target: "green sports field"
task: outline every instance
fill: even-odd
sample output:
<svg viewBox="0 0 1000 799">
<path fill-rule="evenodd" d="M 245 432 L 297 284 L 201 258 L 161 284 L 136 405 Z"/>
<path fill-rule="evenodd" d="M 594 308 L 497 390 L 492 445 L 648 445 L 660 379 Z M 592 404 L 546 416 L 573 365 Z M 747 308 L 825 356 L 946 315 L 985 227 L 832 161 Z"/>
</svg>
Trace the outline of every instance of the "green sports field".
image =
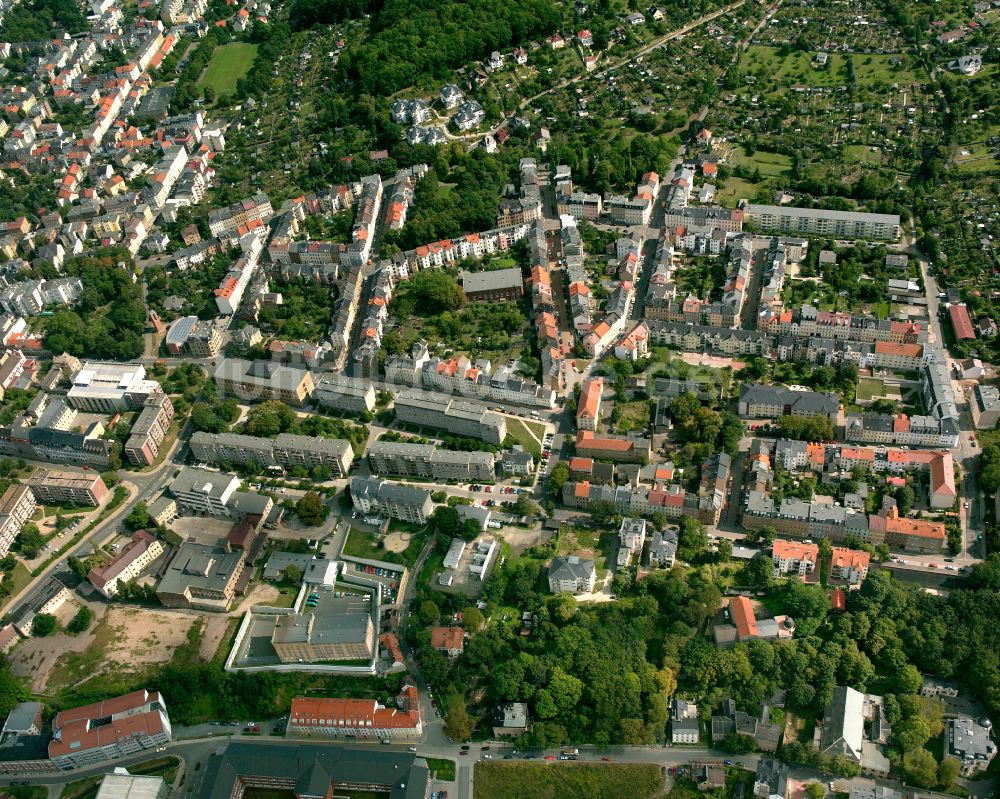
<svg viewBox="0 0 1000 799">
<path fill-rule="evenodd" d="M 210 61 L 199 79 L 197 85 L 199 89 L 210 86 L 215 90 L 217 96 L 221 97 L 232 94 L 235 90 L 237 82 L 249 69 L 254 59 L 258 48 L 257 44 L 233 43 L 217 47 Z"/>
</svg>

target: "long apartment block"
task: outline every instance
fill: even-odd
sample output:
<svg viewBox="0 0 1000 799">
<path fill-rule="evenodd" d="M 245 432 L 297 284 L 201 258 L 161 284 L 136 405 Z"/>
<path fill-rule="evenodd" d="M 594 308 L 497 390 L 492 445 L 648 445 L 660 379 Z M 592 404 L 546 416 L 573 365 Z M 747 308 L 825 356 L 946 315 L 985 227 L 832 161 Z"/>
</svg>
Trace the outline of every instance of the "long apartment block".
<svg viewBox="0 0 1000 799">
<path fill-rule="evenodd" d="M 430 444 L 419 444 L 376 441 L 369 448 L 368 457 L 373 472 L 380 475 L 398 475 L 440 480 L 482 481 L 489 482 L 495 480 L 495 460 L 493 454 L 479 451 L 464 452 L 444 450 Z"/>
<path fill-rule="evenodd" d="M 264 467 L 280 466 L 284 468 L 326 466 L 336 478 L 346 477 L 355 456 L 350 442 L 342 439 L 329 439 L 284 433 L 272 439 L 237 434 L 196 432 L 190 439 L 190 446 L 195 459 L 205 463 L 245 466 L 252 462 Z"/>
</svg>

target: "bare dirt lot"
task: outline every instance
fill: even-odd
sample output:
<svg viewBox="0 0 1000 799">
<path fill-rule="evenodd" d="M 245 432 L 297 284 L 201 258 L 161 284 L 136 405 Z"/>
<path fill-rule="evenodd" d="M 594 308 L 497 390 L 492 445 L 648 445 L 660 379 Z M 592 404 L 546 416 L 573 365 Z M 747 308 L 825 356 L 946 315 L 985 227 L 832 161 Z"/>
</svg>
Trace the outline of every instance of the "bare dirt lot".
<svg viewBox="0 0 1000 799">
<path fill-rule="evenodd" d="M 126 673 L 140 673 L 152 666 L 170 661 L 176 648 L 187 642 L 189 630 L 200 619 L 204 620 L 198 649 L 200 656 L 208 660 L 215 654 L 227 630 L 228 616 L 223 614 L 197 615 L 130 606 L 94 604 L 95 622 L 87 632 L 76 636 L 61 633 L 45 638 L 32 638 L 18 646 L 11 655 L 12 670 L 15 675 L 29 677 L 33 691 L 52 694 L 68 686 L 101 674 Z M 61 625 L 76 612 L 76 604 L 67 602 L 68 617 L 60 610 L 59 618 Z"/>
</svg>

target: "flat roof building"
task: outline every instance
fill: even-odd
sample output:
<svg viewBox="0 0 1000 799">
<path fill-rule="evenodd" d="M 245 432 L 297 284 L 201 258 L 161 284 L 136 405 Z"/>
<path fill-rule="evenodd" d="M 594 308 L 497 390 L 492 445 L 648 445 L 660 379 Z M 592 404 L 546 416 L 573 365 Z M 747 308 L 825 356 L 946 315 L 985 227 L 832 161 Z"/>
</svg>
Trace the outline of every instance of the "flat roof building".
<svg viewBox="0 0 1000 799">
<path fill-rule="evenodd" d="M 40 468 L 33 472 L 27 483 L 38 501 L 44 503 L 55 503 L 70 502 L 78 504 L 96 506 L 100 504 L 110 491 L 99 474 L 86 475 L 74 472 L 57 471 Z"/>
<path fill-rule="evenodd" d="M 746 212 L 759 229 L 783 233 L 810 234 L 838 239 L 857 239 L 898 240 L 900 235 L 900 217 L 896 215 L 865 213 L 861 212 L 785 206 L 751 204 L 746 207 Z"/>
<path fill-rule="evenodd" d="M 245 401 L 279 400 L 295 407 L 302 407 L 313 394 L 314 386 L 311 372 L 268 361 L 248 361 L 240 359 L 224 359 L 217 368 L 214 376 L 218 391 Z"/>
<path fill-rule="evenodd" d="M 219 612 L 226 612 L 237 591 L 237 586 L 246 566 L 246 551 L 241 549 L 234 550 L 227 545 L 223 546 L 204 544 L 189 541 L 181 544 L 162 577 L 156 591 L 157 596 L 165 607 L 198 609 Z"/>
<path fill-rule="evenodd" d="M 160 390 L 159 383 L 145 379 L 145 369 L 141 364 L 122 363 L 86 362 L 71 378 L 72 386 L 67 394 L 67 400 L 71 406 L 80 410 L 99 413 L 113 413 L 117 411 L 141 407 L 149 395 Z"/>
<path fill-rule="evenodd" d="M 306 744 L 272 744 L 233 742 L 221 753 L 210 758 L 196 794 L 197 799 L 243 799 L 246 789 L 258 786 L 288 790 L 300 799 L 325 799 L 332 794 L 338 795 L 354 791 L 374 792 L 386 799 L 426 799 L 430 790 L 430 776 L 426 761 L 412 753 L 390 751 L 380 748 L 372 749 Z"/>
<path fill-rule="evenodd" d="M 130 775 L 125 768 L 116 768 L 114 773 L 105 775 L 98 790 L 96 799 L 166 799 L 168 792 L 167 784 L 163 778 L 158 776 Z"/>
</svg>

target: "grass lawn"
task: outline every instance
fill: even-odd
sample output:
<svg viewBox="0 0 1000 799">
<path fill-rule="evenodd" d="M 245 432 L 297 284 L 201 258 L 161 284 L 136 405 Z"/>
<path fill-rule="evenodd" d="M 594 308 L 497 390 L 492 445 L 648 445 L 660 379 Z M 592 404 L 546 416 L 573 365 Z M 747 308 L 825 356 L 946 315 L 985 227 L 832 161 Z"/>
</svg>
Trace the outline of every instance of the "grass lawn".
<svg viewBox="0 0 1000 799">
<path fill-rule="evenodd" d="M 212 86 L 219 98 L 234 93 L 238 79 L 242 77 L 249 69 L 255 57 L 258 48 L 257 44 L 237 43 L 231 43 L 216 48 L 210 61 L 196 84 L 200 90 L 206 86 Z"/>
<path fill-rule="evenodd" d="M 735 208 L 740 199 L 754 199 L 761 184 L 751 182 L 735 177 L 728 177 L 725 182 L 725 187 L 718 192 L 716 196 L 716 201 L 721 205 L 728 208 Z"/>
<path fill-rule="evenodd" d="M 584 764 L 575 762 L 567 763 L 510 763 L 482 762 L 475 765 L 474 799 L 563 799 L 568 796 L 577 799 L 646 799 L 658 794 L 664 788 L 659 766 L 652 764 Z"/>
<path fill-rule="evenodd" d="M 859 402 L 869 402 L 876 398 L 881 397 L 885 395 L 885 388 L 883 380 L 871 378 L 863 377 L 858 379 L 856 397 Z"/>
<path fill-rule="evenodd" d="M 436 779 L 446 781 L 454 781 L 456 772 L 456 765 L 454 760 L 433 758 L 426 758 L 427 763 L 432 775 Z"/>
<path fill-rule="evenodd" d="M 18 560 L 11 574 L 11 595 L 0 603 L 1 608 L 14 596 L 24 589 L 32 579 L 31 574 L 25 565 Z"/>
<path fill-rule="evenodd" d="M 882 162 L 882 151 L 877 148 L 874 149 L 865 145 L 848 145 L 844 147 L 845 154 L 847 162 L 860 163 L 864 163 L 874 165 L 880 165 Z"/>
<path fill-rule="evenodd" d="M 842 85 L 847 83 L 844 57 L 837 53 L 830 54 L 828 64 L 821 68 L 814 66 L 815 53 L 800 51 L 794 51 L 785 56 L 780 55 L 777 48 L 763 45 L 756 45 L 747 49 L 740 61 L 740 67 L 743 72 L 756 77 L 758 82 L 751 88 L 776 90 L 783 86 L 799 84 L 812 87 L 822 87 Z"/>
<path fill-rule="evenodd" d="M 893 83 L 912 84 L 918 80 L 918 76 L 909 65 L 909 59 L 904 56 L 899 64 L 892 64 L 892 60 L 899 56 L 866 54 L 853 54 L 852 58 L 854 65 L 856 79 L 858 86 L 867 86 L 875 84 L 889 84 Z"/>
<path fill-rule="evenodd" d="M 618 403 L 620 413 L 619 432 L 630 431 L 643 431 L 649 426 L 651 419 L 649 400 L 638 400 L 636 401 Z"/>
<path fill-rule="evenodd" d="M 756 150 L 752 156 L 744 154 L 740 158 L 740 163 L 747 168 L 753 170 L 759 170 L 761 176 L 765 178 L 770 177 L 782 177 L 791 173 L 792 159 L 787 155 L 760 150 Z"/>
<path fill-rule="evenodd" d="M 544 435 L 544 426 L 540 423 L 527 421 L 511 417 L 506 417 L 507 427 L 507 434 L 534 456 L 536 460 L 540 457 L 541 449 L 541 442 Z"/>
<path fill-rule="evenodd" d="M 391 563 L 401 564 L 410 569 L 418 556 L 426 539 L 422 533 L 413 533 L 406 549 L 401 553 L 392 552 L 379 545 L 377 534 L 357 529 L 352 527 L 344 545 L 343 554 L 354 557 L 381 560 Z"/>
</svg>

